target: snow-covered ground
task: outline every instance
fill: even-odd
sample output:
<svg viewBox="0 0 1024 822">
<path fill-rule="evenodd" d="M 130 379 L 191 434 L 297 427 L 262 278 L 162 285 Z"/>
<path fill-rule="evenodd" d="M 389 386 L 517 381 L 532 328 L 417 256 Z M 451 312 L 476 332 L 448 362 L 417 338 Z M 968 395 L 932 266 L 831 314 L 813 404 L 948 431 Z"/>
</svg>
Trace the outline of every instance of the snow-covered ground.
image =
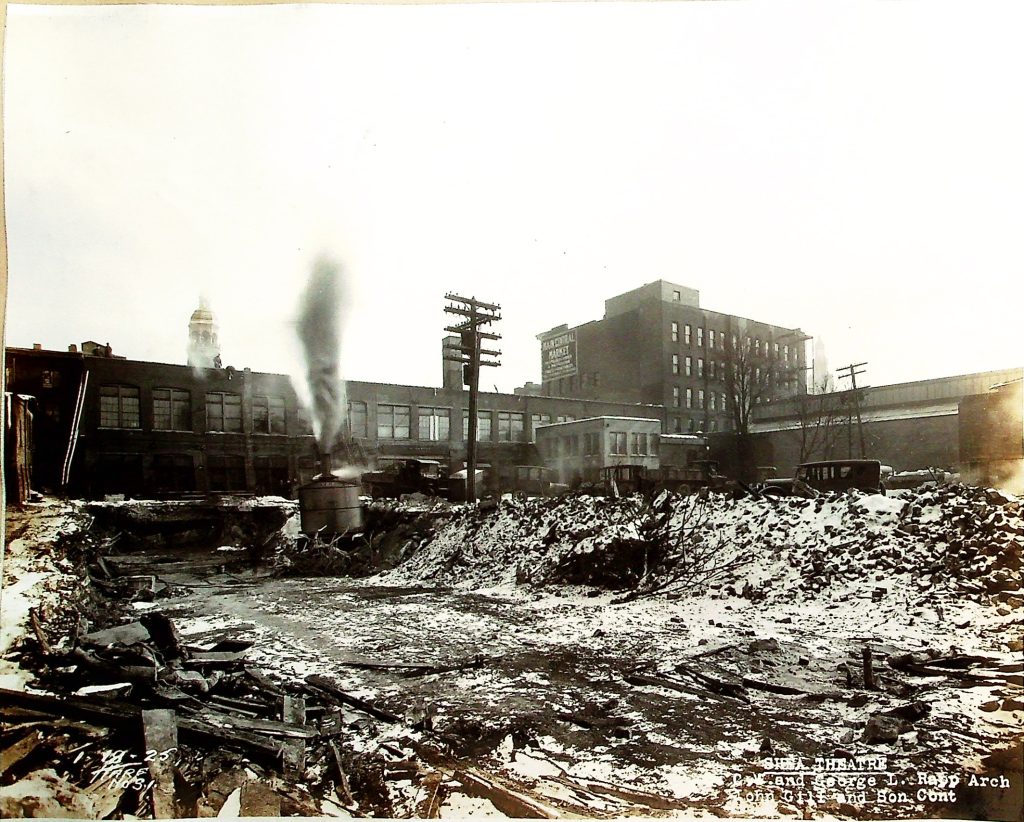
<svg viewBox="0 0 1024 822">
<path fill-rule="evenodd" d="M 923 769 L 962 776 L 978 768 L 985 753 L 1020 734 L 1019 644 L 1022 621 L 1019 560 L 1024 531 L 1019 501 L 966 488 L 878 497 L 854 493 L 815 501 L 712 498 L 697 516 L 693 499 L 665 498 L 646 509 L 638 500 L 505 500 L 494 512 L 459 511 L 398 568 L 367 580 L 281 580 L 181 605 L 184 631 L 202 639 L 233 625 L 240 635 L 258 639 L 251 658 L 287 678 L 324 673 L 350 692 L 401 711 L 429 704 L 439 733 L 470 716 L 495 734 L 477 761 L 542 801 L 604 813 L 630 813 L 647 798 L 659 813 L 715 807 L 745 816 L 804 805 L 758 789 L 755 775 L 766 744 L 778 756 L 884 755 L 887 773 L 910 779 Z M 553 583 L 561 572 L 577 578 L 587 562 L 620 564 L 644 543 L 669 542 L 682 526 L 692 529 L 679 546 L 710 545 L 722 573 L 679 588 L 670 555 L 645 571 L 672 593 L 622 601 L 621 592 Z M 974 654 L 986 657 L 976 681 L 902 674 L 885 667 L 887 654 L 927 651 L 934 657 Z M 686 667 L 794 686 L 812 695 L 770 693 L 750 687 L 743 703 L 698 688 L 677 671 Z M 928 718 L 905 725 L 896 740 L 865 742 L 864 723 L 874 714 L 909 703 L 923 701 Z M 354 661 L 449 664 L 483 655 L 481 667 L 413 679 L 347 666 Z M 839 665 L 859 670 L 862 647 L 873 648 L 878 669 L 895 684 L 873 692 L 846 688 Z M 864 804 L 873 815 L 914 816 L 927 807 L 912 790 L 905 801 Z M 683 692 L 635 679 L 636 672 L 689 684 Z M 834 791 L 829 801 L 809 800 L 816 814 L 839 812 Z"/>
<path fill-rule="evenodd" d="M 69 535 L 88 525 L 88 519 L 72 504 L 50 500 L 37 503 L 29 503 L 20 509 L 8 509 L 6 520 L 6 543 L 3 555 L 2 570 L 3 585 L 0 591 L 0 687 L 20 690 L 31 677 L 14 661 L 9 658 L 9 652 L 33 632 L 29 613 L 35 608 L 44 623 L 47 609 L 55 609 L 66 602 L 67 593 L 77 588 L 80 582 L 71 562 L 54 552 L 54 544 L 63 536 Z"/>
<path fill-rule="evenodd" d="M 187 643 L 204 646 L 227 636 L 255 641 L 247 659 L 275 676 L 294 680 L 321 673 L 349 692 L 410 718 L 432 715 L 433 731 L 365 723 L 345 743 L 399 759 L 440 743 L 463 753 L 446 780 L 442 817 L 494 815 L 496 806 L 474 794 L 460 768 L 469 768 L 552 811 L 586 816 L 701 815 L 773 816 L 805 812 L 815 817 L 971 815 L 984 812 L 984 792 L 928 802 L 906 787 L 927 772 L 965 781 L 984 770 L 987 753 L 1022 737 L 1020 641 L 1024 600 L 1019 573 L 1024 530 L 1020 501 L 980 489 L 934 489 L 882 497 L 854 493 L 809 501 L 670 497 L 653 501 L 568 497 L 556 500 L 504 500 L 490 512 L 459 506 L 425 538 L 415 537 L 401 566 L 370 579 L 275 579 L 210 571 L 200 585 L 194 573 L 176 581 L 194 586 L 189 594 L 138 606 L 139 612 L 159 608 L 174 618 Z M 6 648 L 26 633 L 29 606 L 54 601 L 52 590 L 71 568 L 31 549 L 80 522 L 71 510 L 38 508 L 40 523 L 16 522 L 5 575 L 13 593 L 3 601 Z M 875 776 L 905 786 L 892 798 L 831 793 L 801 797 L 765 786 L 766 756 L 800 762 L 813 783 L 815 758 L 884 757 Z M 917 652 L 920 659 L 980 657 L 964 669 L 917 674 L 888 667 L 887 658 Z M 868 740 L 864 727 L 873 716 L 920 703 L 924 716 L 902 723 L 892 739 Z M 394 780 L 394 807 L 410 813 L 424 800 L 422 785 Z M 410 677 L 365 663 L 459 665 L 464 669 Z M 864 647 L 871 650 L 883 687 L 868 691 L 858 680 Z M 649 594 L 631 599 L 622 596 L 638 585 Z M 608 590 L 616 580 L 630 589 Z"/>
</svg>

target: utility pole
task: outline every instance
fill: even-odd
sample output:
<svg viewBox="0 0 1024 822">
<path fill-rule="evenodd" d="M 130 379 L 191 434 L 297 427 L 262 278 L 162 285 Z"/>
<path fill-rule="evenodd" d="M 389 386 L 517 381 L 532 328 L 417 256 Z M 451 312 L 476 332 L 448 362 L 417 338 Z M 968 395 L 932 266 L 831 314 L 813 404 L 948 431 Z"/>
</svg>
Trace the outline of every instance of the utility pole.
<svg viewBox="0 0 1024 822">
<path fill-rule="evenodd" d="M 443 359 L 463 363 L 463 383 L 469 387 L 466 502 L 476 502 L 476 484 L 479 372 L 481 366 L 499 366 L 500 361 L 483 359 L 483 357 L 500 357 L 501 351 L 481 348 L 481 339 L 500 340 L 500 335 L 480 330 L 483 325 L 500 320 L 500 306 L 449 293 L 444 296 L 449 302 L 444 311 L 464 318 L 461 322 L 447 327 L 444 330 L 461 335 L 461 342 L 458 346 L 447 349 Z"/>
<path fill-rule="evenodd" d="M 859 404 L 858 387 L 856 381 L 856 375 L 866 373 L 862 367 L 867 365 L 866 361 L 837 369 L 837 375 L 839 379 L 849 378 L 851 381 L 851 389 L 853 402 L 857 420 L 860 451 L 860 458 L 864 459 L 866 454 L 866 450 Z M 852 452 L 852 443 L 848 448 Z"/>
</svg>

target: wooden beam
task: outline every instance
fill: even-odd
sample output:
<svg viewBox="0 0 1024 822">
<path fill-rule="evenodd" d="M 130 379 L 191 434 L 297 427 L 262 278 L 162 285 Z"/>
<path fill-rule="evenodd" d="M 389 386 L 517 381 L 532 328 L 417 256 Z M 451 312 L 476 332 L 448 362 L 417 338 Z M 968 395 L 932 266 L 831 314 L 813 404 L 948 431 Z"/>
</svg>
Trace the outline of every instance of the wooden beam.
<svg viewBox="0 0 1024 822">
<path fill-rule="evenodd" d="M 165 709 L 142 710 L 142 715 L 144 742 L 149 771 L 153 784 L 151 793 L 154 819 L 174 819 L 179 817 L 175 792 L 175 763 L 178 757 L 177 724 L 174 710 Z"/>
<path fill-rule="evenodd" d="M 82 719 L 101 727 L 128 728 L 136 727 L 141 720 L 142 710 L 133 704 L 117 700 L 102 699 L 94 697 L 88 700 L 76 698 L 62 698 L 5 689 L 0 689 L 0 704 L 30 709 L 54 716 Z M 280 742 L 236 728 L 223 728 L 197 719 L 177 716 L 176 721 L 179 737 L 205 743 L 236 746 L 243 749 L 267 755 L 276 760 L 280 756 L 281 746 Z"/>
<path fill-rule="evenodd" d="M 401 723 L 403 718 L 385 709 L 378 708 L 370 703 L 343 691 L 332 681 L 323 676 L 314 674 L 306 677 L 304 682 L 324 692 L 338 701 L 360 710 L 369 715 L 386 722 Z"/>
<path fill-rule="evenodd" d="M 300 778 L 305 768 L 305 741 L 301 740 L 290 740 L 284 744 L 282 755 L 284 775 L 292 780 Z M 300 696 L 286 694 L 283 698 L 283 720 L 291 725 L 304 727 L 306 719 L 305 700 Z M 314 732 L 310 731 L 311 737 Z"/>
<path fill-rule="evenodd" d="M 463 786 L 468 794 L 488 799 L 498 811 L 511 818 L 558 818 L 558 813 L 533 799 L 513 791 L 487 778 L 467 770 L 455 772 L 455 777 Z"/>
<path fill-rule="evenodd" d="M 30 732 L 0 752 L 0 774 L 4 774 L 18 762 L 33 751 L 43 739 L 43 734 L 39 728 L 33 728 Z"/>
</svg>

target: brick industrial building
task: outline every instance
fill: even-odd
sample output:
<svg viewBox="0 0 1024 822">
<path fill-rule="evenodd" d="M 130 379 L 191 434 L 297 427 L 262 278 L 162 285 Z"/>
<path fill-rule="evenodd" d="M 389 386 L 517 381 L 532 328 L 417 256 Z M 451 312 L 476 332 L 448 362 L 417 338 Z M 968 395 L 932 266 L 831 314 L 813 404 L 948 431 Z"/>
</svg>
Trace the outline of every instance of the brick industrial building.
<svg viewBox="0 0 1024 822">
<path fill-rule="evenodd" d="M 87 496 L 121 493 L 146 496 L 217 492 L 292 494 L 296 485 L 308 481 L 316 469 L 315 443 L 309 420 L 287 376 L 220 366 L 216 327 L 211 312 L 201 306 L 192 316 L 189 328 L 189 365 L 143 362 L 114 355 L 111 346 L 87 343 L 61 351 L 9 347 L 5 353 L 7 393 L 28 404 L 31 423 L 33 489 Z M 442 387 L 416 386 L 350 381 L 346 383 L 350 435 L 368 466 L 407 456 L 440 460 L 451 472 L 462 468 L 467 456 L 468 400 L 459 365 L 444 361 Z M 604 415 L 652 418 L 664 426 L 664 408 L 620 402 L 481 392 L 478 413 L 478 460 L 496 475 L 508 475 L 515 465 L 543 465 L 534 441 L 538 427 Z"/>
<path fill-rule="evenodd" d="M 845 457 L 860 448 L 846 392 L 823 396 L 803 392 L 804 334 L 699 309 L 695 292 L 661 281 L 607 301 L 607 319 L 541 336 L 545 381 L 510 393 L 481 393 L 478 414 L 479 463 L 506 477 L 515 465 L 549 465 L 566 482 L 599 464 L 672 462 L 671 439 L 679 431 L 706 430 L 725 474 L 739 476 L 734 438 L 720 399 L 730 388 L 720 376 L 734 330 L 780 377 L 755 407 L 750 428 L 754 462 L 787 473 L 802 460 Z M 23 485 L 29 461 L 35 490 L 93 496 L 111 493 L 150 495 L 231 491 L 290 494 L 317 470 L 311 426 L 287 376 L 221 367 L 216 328 L 211 312 L 200 306 L 189 325 L 189 366 L 131 360 L 114 355 L 109 345 L 90 342 L 61 351 L 7 348 L 8 456 L 27 455 L 26 464 L 7 467 L 8 490 Z M 860 395 L 866 454 L 902 470 L 968 464 L 976 474 L 998 464 L 1004 473 L 1020 463 L 1020 368 L 871 388 Z M 368 467 L 403 457 L 435 458 L 451 471 L 462 468 L 467 456 L 468 400 L 458 363 L 444 362 L 440 388 L 353 381 L 346 383 L 350 432 Z M 808 439 L 808 409 L 823 404 L 835 406 L 825 438 Z M 982 434 L 1010 406 L 1008 433 L 990 447 Z M 986 395 L 997 383 L 1005 386 L 998 400 Z M 599 439 L 592 424 L 608 431 Z"/>
<path fill-rule="evenodd" d="M 787 328 L 701 308 L 698 291 L 662 279 L 606 300 L 604 318 L 575 327 L 560 326 L 540 335 L 542 354 L 542 380 L 540 393 L 550 396 L 613 400 L 665 406 L 668 432 L 716 432 L 735 428 L 733 403 L 743 391 L 732 381 L 738 369 L 746 368 L 763 388 L 745 398 L 754 406 L 806 391 L 806 364 L 805 342 L 811 338 L 798 329 Z"/>
</svg>

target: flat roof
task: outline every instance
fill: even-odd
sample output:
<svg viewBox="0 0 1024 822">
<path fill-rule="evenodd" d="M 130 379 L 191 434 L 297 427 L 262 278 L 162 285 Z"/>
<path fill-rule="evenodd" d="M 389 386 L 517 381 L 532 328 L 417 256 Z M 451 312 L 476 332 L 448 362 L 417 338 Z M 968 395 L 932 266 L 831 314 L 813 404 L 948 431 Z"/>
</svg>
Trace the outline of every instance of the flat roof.
<svg viewBox="0 0 1024 822">
<path fill-rule="evenodd" d="M 661 420 L 657 419 L 616 416 L 596 416 L 555 423 L 551 423 L 535 426 L 535 430 L 539 430 L 543 428 L 551 428 L 559 426 L 573 425 L 585 422 L 589 422 L 605 420 L 610 421 L 650 422 L 661 425 Z"/>
</svg>

